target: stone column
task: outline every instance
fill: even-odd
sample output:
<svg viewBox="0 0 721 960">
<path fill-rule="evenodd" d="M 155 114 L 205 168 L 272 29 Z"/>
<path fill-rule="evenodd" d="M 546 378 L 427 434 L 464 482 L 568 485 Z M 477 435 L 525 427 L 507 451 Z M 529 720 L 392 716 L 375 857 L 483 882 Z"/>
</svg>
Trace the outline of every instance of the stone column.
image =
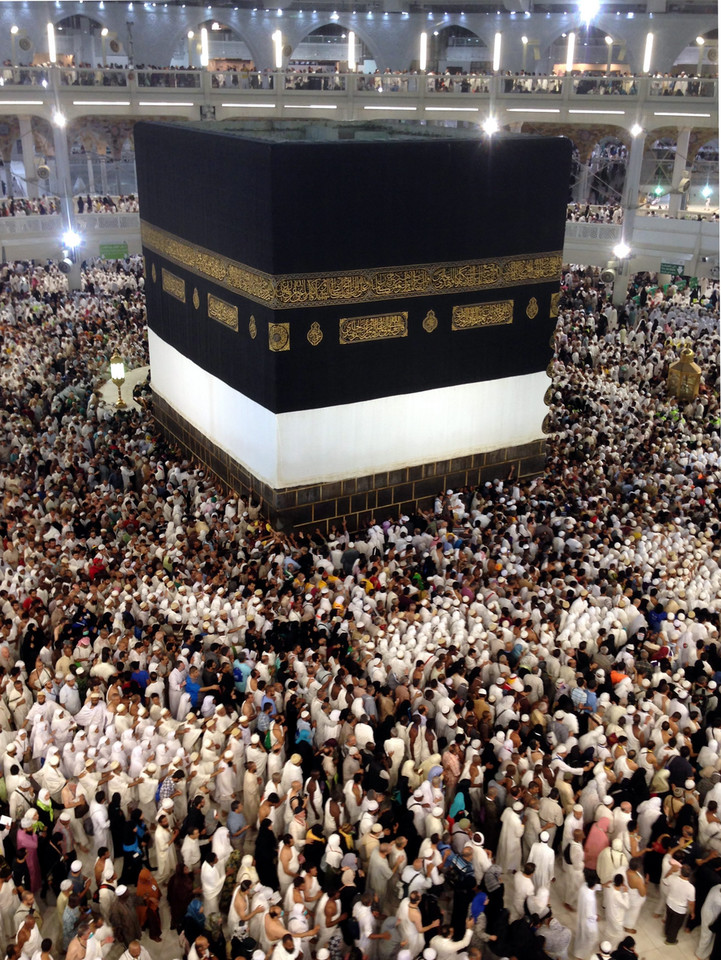
<svg viewBox="0 0 721 960">
<path fill-rule="evenodd" d="M 94 172 L 91 153 L 86 153 L 88 184 L 87 191 L 91 196 L 95 194 L 95 187 Z"/>
<path fill-rule="evenodd" d="M 18 119 L 21 144 L 21 148 L 27 194 L 28 198 L 37 198 L 39 194 L 39 188 L 35 158 L 35 148 L 31 117 L 26 115 L 20 115 Z"/>
<path fill-rule="evenodd" d="M 631 147 L 626 172 L 622 201 L 624 213 L 624 222 L 628 216 L 633 218 L 639 205 L 639 197 L 643 159 L 646 139 L 646 135 L 644 131 L 632 139 Z M 631 244 L 627 238 L 626 242 Z"/>
<path fill-rule="evenodd" d="M 677 144 L 672 177 L 672 190 L 676 190 L 679 186 L 685 170 L 691 166 L 688 154 L 690 142 L 691 128 L 686 127 L 678 129 Z M 671 193 L 669 200 L 669 214 L 673 217 L 678 216 L 681 209 L 685 207 L 685 195 Z"/>
<path fill-rule="evenodd" d="M 99 156 L 100 163 L 101 181 L 102 186 L 101 188 L 104 196 L 108 195 L 109 191 L 107 172 L 107 159 L 105 153 Z"/>
</svg>

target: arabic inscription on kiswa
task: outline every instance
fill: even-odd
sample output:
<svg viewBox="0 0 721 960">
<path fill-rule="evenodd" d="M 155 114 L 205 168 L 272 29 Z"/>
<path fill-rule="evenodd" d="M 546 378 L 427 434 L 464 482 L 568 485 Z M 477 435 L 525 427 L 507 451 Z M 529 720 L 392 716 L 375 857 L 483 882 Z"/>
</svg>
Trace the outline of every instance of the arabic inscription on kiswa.
<svg viewBox="0 0 721 960">
<path fill-rule="evenodd" d="M 509 324 L 513 322 L 513 300 L 508 300 L 481 304 L 459 305 L 453 307 L 452 316 L 452 331 L 458 331 L 472 329 L 494 325 Z"/>
<path fill-rule="evenodd" d="M 399 313 L 376 316 L 369 316 L 350 318 L 344 318 L 339 321 L 339 340 L 341 344 L 348 344 L 380 340 L 404 337 L 408 336 L 408 313 Z"/>
</svg>

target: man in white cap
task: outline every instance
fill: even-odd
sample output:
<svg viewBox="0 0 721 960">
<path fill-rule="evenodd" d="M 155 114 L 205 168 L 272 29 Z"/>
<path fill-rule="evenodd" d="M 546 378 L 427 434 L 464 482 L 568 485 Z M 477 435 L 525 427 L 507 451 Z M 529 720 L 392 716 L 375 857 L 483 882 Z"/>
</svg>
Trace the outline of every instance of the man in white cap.
<svg viewBox="0 0 721 960">
<path fill-rule="evenodd" d="M 505 809 L 501 818 L 502 824 L 497 853 L 497 862 L 505 874 L 509 875 L 520 869 L 521 863 L 521 849 L 524 830 L 524 824 L 522 818 L 524 807 L 520 801 L 516 801 L 512 806 Z"/>
<path fill-rule="evenodd" d="M 550 890 L 554 878 L 555 868 L 555 855 L 550 843 L 550 834 L 545 830 L 540 833 L 538 841 L 531 846 L 529 860 L 536 866 L 533 878 L 536 891 L 543 887 Z"/>
<path fill-rule="evenodd" d="M 167 812 L 162 808 L 157 815 L 157 823 L 154 838 L 154 847 L 157 859 L 156 880 L 158 884 L 166 883 L 174 873 L 177 865 L 177 856 L 175 842 L 179 833 L 179 829 L 173 829 L 170 825 Z"/>
<path fill-rule="evenodd" d="M 64 682 L 60 689 L 59 696 L 59 702 L 64 709 L 73 717 L 80 711 L 81 707 L 80 695 L 78 690 L 76 676 L 72 673 L 67 673 L 64 678 Z"/>
</svg>

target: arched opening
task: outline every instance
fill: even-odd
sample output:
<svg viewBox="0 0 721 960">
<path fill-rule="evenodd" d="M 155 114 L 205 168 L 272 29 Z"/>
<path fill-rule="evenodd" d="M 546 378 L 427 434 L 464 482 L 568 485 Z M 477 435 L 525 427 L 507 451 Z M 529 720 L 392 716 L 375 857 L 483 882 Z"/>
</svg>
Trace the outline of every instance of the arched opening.
<svg viewBox="0 0 721 960">
<path fill-rule="evenodd" d="M 339 71 L 344 72 L 348 70 L 349 50 L 349 42 L 348 35 L 352 29 L 337 23 L 328 23 L 318 27 L 305 36 L 292 52 L 289 62 L 290 66 L 298 70 L 329 72 Z M 354 51 L 357 72 L 363 73 L 373 73 L 376 68 L 376 62 L 373 54 L 362 39 L 355 32 Z"/>
<path fill-rule="evenodd" d="M 489 49 L 481 38 L 467 28 L 457 25 L 451 25 L 434 31 L 429 35 L 428 54 L 428 71 L 435 73 L 449 73 L 453 74 L 468 73 L 489 74 L 492 69 L 492 57 Z"/>
<path fill-rule="evenodd" d="M 572 72 L 591 76 L 622 75 L 630 72 L 625 41 L 609 35 L 602 29 L 590 25 L 580 27 L 574 30 L 575 38 Z M 550 57 L 553 72 L 559 74 L 566 73 L 569 31 L 563 33 L 551 44 Z"/>
<path fill-rule="evenodd" d="M 588 199 L 591 203 L 600 204 L 620 204 L 622 197 L 626 171 L 627 155 L 627 148 L 618 137 L 610 135 L 604 137 L 594 146 L 590 158 L 588 176 Z"/>
<path fill-rule="evenodd" d="M 676 152 L 676 140 L 669 136 L 661 136 L 656 138 L 646 150 L 642 168 L 640 189 L 642 194 L 646 195 L 652 204 L 660 202 L 662 198 L 667 197 L 668 192 L 671 188 Z"/>
<path fill-rule="evenodd" d="M 87 15 L 73 15 L 61 19 L 55 26 L 56 45 L 58 62 L 65 66 L 101 67 L 105 65 L 126 66 L 128 61 L 122 39 L 114 32 L 106 30 L 103 36 L 104 25 Z"/>
<path fill-rule="evenodd" d="M 569 190 L 569 202 L 573 201 L 582 202 L 587 198 L 583 195 L 585 188 L 584 165 L 582 164 L 580 152 L 578 147 L 572 140 L 572 151 Z"/>
<path fill-rule="evenodd" d="M 674 61 L 673 74 L 685 74 L 689 76 L 708 77 L 718 77 L 718 29 L 712 29 L 691 40 L 678 55 Z"/>
<path fill-rule="evenodd" d="M 177 68 L 199 67 L 201 63 L 201 32 L 204 27 L 208 33 L 209 69 L 217 71 L 238 71 L 255 69 L 253 55 L 244 39 L 231 27 L 220 21 L 209 19 L 198 24 L 196 28 L 189 31 L 184 39 L 179 41 L 171 60 L 171 66 Z"/>
<path fill-rule="evenodd" d="M 689 209 L 695 206 L 707 209 L 719 209 L 719 138 L 714 138 L 701 146 L 696 153 L 691 169 L 691 184 L 689 192 Z"/>
</svg>

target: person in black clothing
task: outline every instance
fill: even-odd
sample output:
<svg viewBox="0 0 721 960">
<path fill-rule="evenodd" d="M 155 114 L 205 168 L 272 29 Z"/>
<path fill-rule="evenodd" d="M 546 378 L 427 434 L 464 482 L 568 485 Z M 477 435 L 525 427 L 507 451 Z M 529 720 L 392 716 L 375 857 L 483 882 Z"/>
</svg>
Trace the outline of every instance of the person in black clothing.
<svg viewBox="0 0 721 960">
<path fill-rule="evenodd" d="M 635 941 L 632 936 L 628 936 L 621 941 L 611 955 L 611 960 L 638 960 L 638 953 L 635 947 Z"/>
<path fill-rule="evenodd" d="M 536 913 L 528 917 L 522 917 L 511 924 L 508 931 L 508 938 L 510 949 L 509 953 L 524 960 L 543 960 L 546 956 L 542 943 L 536 935 L 541 925 L 540 919 Z"/>
<path fill-rule="evenodd" d="M 200 795 L 193 800 L 182 827 L 180 836 L 184 838 L 189 833 L 196 828 L 202 838 L 206 836 L 206 827 L 205 816 L 203 812 L 204 797 Z"/>
<path fill-rule="evenodd" d="M 669 763 L 667 768 L 669 772 L 669 786 L 683 787 L 687 779 L 693 779 L 694 775 L 694 771 L 693 767 L 689 761 L 690 749 L 687 745 L 681 747 L 679 756 L 673 757 Z"/>
<path fill-rule="evenodd" d="M 277 867 L 278 854 L 277 849 L 277 840 L 273 831 L 271 819 L 267 818 L 261 822 L 255 846 L 255 861 L 260 883 L 274 890 L 279 890 Z"/>
<path fill-rule="evenodd" d="M 17 851 L 16 857 L 12 869 L 13 882 L 18 889 L 18 894 L 25 890 L 31 890 L 30 873 L 26 858 L 27 850 L 21 847 Z"/>
<path fill-rule="evenodd" d="M 121 793 L 115 792 L 112 797 L 108 810 L 111 836 L 113 841 L 113 847 L 115 851 L 121 851 L 122 849 L 127 822 L 122 810 L 121 803 Z"/>
<path fill-rule="evenodd" d="M 64 858 L 61 846 L 62 840 L 62 835 L 58 833 L 53 833 L 46 845 L 43 863 L 43 879 L 44 885 L 40 896 L 46 897 L 48 884 L 57 898 L 60 891 L 60 884 L 67 876 L 67 865 Z"/>
<path fill-rule="evenodd" d="M 320 868 L 320 864 L 326 845 L 326 841 L 322 831 L 322 825 L 318 824 L 310 828 L 306 839 L 306 843 L 303 849 L 306 871 L 312 867 Z"/>
</svg>

